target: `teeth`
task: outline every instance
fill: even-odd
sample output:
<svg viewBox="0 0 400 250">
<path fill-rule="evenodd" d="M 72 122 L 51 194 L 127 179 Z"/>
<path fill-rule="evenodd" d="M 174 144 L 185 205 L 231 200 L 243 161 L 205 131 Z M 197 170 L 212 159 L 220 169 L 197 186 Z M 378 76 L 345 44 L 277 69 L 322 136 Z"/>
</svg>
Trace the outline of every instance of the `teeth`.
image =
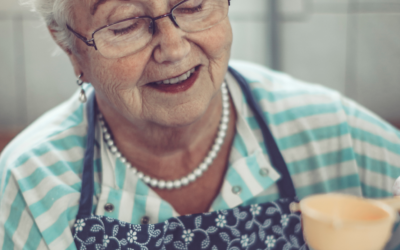
<svg viewBox="0 0 400 250">
<path fill-rule="evenodd" d="M 173 78 L 169 80 L 170 82 L 170 84 L 175 84 L 179 82 L 179 77 L 177 78 Z"/>
<path fill-rule="evenodd" d="M 187 79 L 187 77 L 188 79 L 187 74 L 184 74 L 180 76 L 179 79 L 181 81 L 183 81 Z"/>
<path fill-rule="evenodd" d="M 195 72 L 195 70 L 194 68 L 192 69 L 178 77 L 156 82 L 156 84 L 176 84 L 181 82 L 184 81 L 189 78 L 191 74 Z"/>
</svg>

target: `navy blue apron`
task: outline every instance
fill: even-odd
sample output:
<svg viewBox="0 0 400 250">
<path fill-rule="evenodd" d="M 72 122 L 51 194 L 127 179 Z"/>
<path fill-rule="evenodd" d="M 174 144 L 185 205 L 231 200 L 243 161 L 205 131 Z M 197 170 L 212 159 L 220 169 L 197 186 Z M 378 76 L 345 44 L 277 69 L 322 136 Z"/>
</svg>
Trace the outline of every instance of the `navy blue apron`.
<svg viewBox="0 0 400 250">
<path fill-rule="evenodd" d="M 93 173 L 93 160 L 95 135 L 96 103 L 94 93 L 88 100 L 88 121 L 89 125 L 82 180 L 82 187 L 79 210 L 73 230 L 74 239 L 77 249 L 113 250 L 117 249 L 136 250 L 186 250 L 193 249 L 216 250 L 237 250 L 242 249 L 253 250 L 309 250 L 302 235 L 300 214 L 291 212 L 289 207 L 292 202 L 297 202 L 295 189 L 283 158 L 269 129 L 258 104 L 253 97 L 250 89 L 244 78 L 235 69 L 229 68 L 230 73 L 236 78 L 260 126 L 273 167 L 281 174 L 281 178 L 277 183 L 281 198 L 275 201 L 247 206 L 240 206 L 232 209 L 216 211 L 210 213 L 196 214 L 171 218 L 164 222 L 146 225 L 137 225 L 117 220 L 109 217 L 92 214 L 94 184 Z"/>
</svg>

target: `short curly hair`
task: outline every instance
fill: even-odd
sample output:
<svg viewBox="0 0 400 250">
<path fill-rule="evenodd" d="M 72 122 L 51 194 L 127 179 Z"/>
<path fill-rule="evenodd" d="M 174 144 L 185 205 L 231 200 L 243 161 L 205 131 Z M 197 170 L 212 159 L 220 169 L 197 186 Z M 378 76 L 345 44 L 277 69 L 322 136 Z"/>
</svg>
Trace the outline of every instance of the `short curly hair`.
<svg viewBox="0 0 400 250">
<path fill-rule="evenodd" d="M 30 7 L 33 12 L 37 12 L 43 19 L 49 28 L 55 31 L 54 34 L 56 40 L 60 45 L 64 49 L 73 50 L 74 46 L 74 38 L 72 33 L 67 29 L 66 25 L 67 23 L 72 26 L 74 25 L 73 1 L 71 0 L 20 0 L 21 5 L 25 5 Z"/>
</svg>

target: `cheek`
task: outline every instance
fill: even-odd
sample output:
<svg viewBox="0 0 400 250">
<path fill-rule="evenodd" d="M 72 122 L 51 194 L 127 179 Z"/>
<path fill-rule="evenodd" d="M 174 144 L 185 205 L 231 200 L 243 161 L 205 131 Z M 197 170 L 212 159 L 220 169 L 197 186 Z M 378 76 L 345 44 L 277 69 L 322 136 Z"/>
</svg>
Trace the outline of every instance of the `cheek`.
<svg viewBox="0 0 400 250">
<path fill-rule="evenodd" d="M 144 50 L 141 53 L 118 59 L 107 59 L 99 55 L 94 56 L 93 54 L 91 55 L 90 64 L 92 74 L 95 81 L 97 85 L 101 85 L 101 88 L 109 92 L 115 92 L 127 90 L 132 90 L 136 85 L 141 76 L 146 64 L 142 62 L 147 60 L 148 56 Z"/>
<path fill-rule="evenodd" d="M 220 59 L 223 60 L 229 60 L 230 53 L 232 42 L 232 32 L 230 24 L 228 20 L 214 27 L 203 34 L 201 38 L 198 39 L 198 44 L 203 50 L 207 57 L 212 60 Z"/>
</svg>

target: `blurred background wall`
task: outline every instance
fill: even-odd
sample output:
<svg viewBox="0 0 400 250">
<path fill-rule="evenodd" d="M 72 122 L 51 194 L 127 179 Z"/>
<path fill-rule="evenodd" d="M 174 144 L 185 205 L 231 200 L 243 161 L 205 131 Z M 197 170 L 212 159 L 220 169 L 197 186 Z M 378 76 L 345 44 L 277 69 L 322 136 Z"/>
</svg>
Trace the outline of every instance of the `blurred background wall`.
<svg viewBox="0 0 400 250">
<path fill-rule="evenodd" d="M 251 61 L 283 71 L 303 80 L 324 85 L 337 90 L 362 104 L 393 124 L 400 124 L 400 0 L 232 0 L 230 15 L 234 33 L 234 40 L 232 58 Z M 55 44 L 37 15 L 18 5 L 18 0 L 1 0 L 0 5 L 0 147 L 22 129 L 47 110 L 65 100 L 77 89 L 72 68 L 66 55 L 52 56 Z"/>
</svg>

